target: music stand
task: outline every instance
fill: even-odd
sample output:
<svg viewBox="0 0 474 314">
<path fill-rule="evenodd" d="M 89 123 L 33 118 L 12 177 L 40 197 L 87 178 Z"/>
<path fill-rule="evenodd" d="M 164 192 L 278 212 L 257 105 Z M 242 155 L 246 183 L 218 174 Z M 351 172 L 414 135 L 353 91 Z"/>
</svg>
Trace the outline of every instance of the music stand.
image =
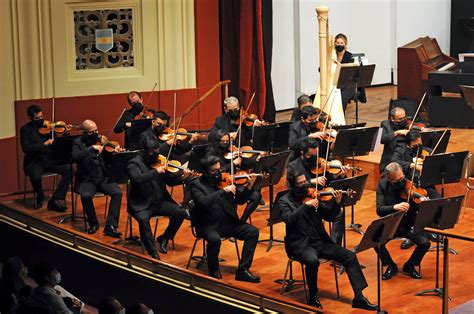
<svg viewBox="0 0 474 314">
<path fill-rule="evenodd" d="M 69 164 L 71 173 L 70 190 L 71 188 L 71 215 L 68 215 L 62 218 L 57 222 L 60 224 L 71 221 L 75 223 L 76 221 L 76 217 L 75 213 L 76 211 L 76 207 L 74 193 L 74 172 L 73 166 L 74 162 L 72 158 L 72 143 L 74 139 L 81 135 L 66 135 L 55 138 L 51 147 L 53 153 L 52 157 L 55 162 L 59 164 Z"/>
<path fill-rule="evenodd" d="M 127 211 L 128 213 L 128 204 L 129 188 L 128 184 L 129 180 L 127 169 L 127 165 L 130 159 L 134 158 L 142 152 L 141 150 L 137 150 L 133 151 L 129 151 L 117 153 L 112 154 L 110 162 L 106 170 L 108 183 L 115 183 L 119 185 L 126 184 Z M 133 236 L 132 227 L 132 221 L 130 219 L 130 235 L 127 239 L 124 232 L 124 239 L 120 239 L 112 243 L 117 244 L 130 242 L 140 246 L 139 238 L 137 236 Z"/>
<path fill-rule="evenodd" d="M 467 104 L 473 109 L 474 109 L 474 86 L 472 86 L 460 85 L 461 90 Z"/>
<path fill-rule="evenodd" d="M 356 128 L 366 127 L 367 122 L 362 122 L 364 123 L 359 123 L 344 125 L 336 125 L 331 128 L 336 131 L 337 131 L 345 129 L 349 129 Z"/>
<path fill-rule="evenodd" d="M 465 195 L 461 195 L 453 197 L 429 200 L 420 203 L 417 216 L 415 221 L 414 228 L 415 232 L 422 232 L 425 227 L 431 227 L 442 230 L 454 228 L 453 227 L 457 224 Z M 416 293 L 415 296 L 434 295 L 443 298 L 444 294 L 443 288 L 440 288 L 439 281 L 439 252 L 440 246 L 436 246 L 436 271 L 435 288 L 421 291 Z M 440 242 L 440 236 L 437 234 L 437 242 Z M 449 250 L 449 247 L 444 249 Z"/>
<path fill-rule="evenodd" d="M 194 170 L 198 172 L 201 172 L 201 159 L 206 155 L 207 149 L 208 148 L 210 144 L 206 144 L 202 145 L 196 145 L 192 147 L 188 164 L 188 168 L 192 170 Z"/>
<path fill-rule="evenodd" d="M 275 124 L 263 126 L 252 128 L 253 132 L 252 137 L 253 138 L 252 143 L 252 147 L 256 150 L 267 151 L 271 151 L 273 146 L 274 136 L 274 132 L 279 126 Z"/>
<path fill-rule="evenodd" d="M 272 153 L 282 152 L 288 150 L 289 146 L 289 130 L 291 123 L 292 122 L 281 122 L 283 123 L 278 123 L 277 127 L 274 129 L 273 133 L 273 137 L 271 140 L 272 143 L 271 150 Z"/>
<path fill-rule="evenodd" d="M 140 148 L 141 147 L 142 147 L 140 143 L 140 136 L 144 131 L 150 127 L 151 127 L 152 121 L 154 119 L 140 119 L 136 120 L 132 120 L 131 122 L 130 135 L 130 142 L 128 143 L 129 147 L 131 145 L 133 146 L 138 143 Z"/>
<path fill-rule="evenodd" d="M 337 89 L 352 89 L 356 92 L 354 94 L 354 100 L 356 105 L 355 120 L 358 124 L 358 96 L 357 92 L 359 87 L 366 87 L 370 86 L 373 78 L 375 68 L 375 64 L 370 65 L 341 65 L 339 69 L 339 74 L 337 82 Z"/>
<path fill-rule="evenodd" d="M 451 130 L 448 129 L 444 135 L 445 130 L 440 130 L 428 131 L 420 132 L 421 137 L 422 141 L 424 147 L 428 147 L 432 149 L 434 149 L 437 143 L 439 142 L 435 152 L 433 150 L 432 155 L 445 153 L 448 145 L 451 134 Z M 443 136 L 442 138 L 441 140 L 441 136 Z"/>
<path fill-rule="evenodd" d="M 338 133 L 332 154 L 334 156 L 342 158 L 344 164 L 344 158 L 348 157 L 352 157 L 352 167 L 355 167 L 355 156 L 363 156 L 369 154 L 369 152 L 374 150 L 377 140 L 378 127 L 365 128 L 341 129 Z M 360 229 L 361 225 L 354 222 L 354 207 L 352 204 L 351 209 L 351 223 L 347 227 L 352 229 L 357 232 L 362 233 Z M 354 169 L 351 176 L 355 175 Z"/>
<path fill-rule="evenodd" d="M 260 158 L 260 159 L 255 168 L 255 172 L 264 172 L 269 174 L 269 177 L 263 178 L 260 182 L 261 188 L 268 186 L 269 188 L 269 206 L 270 210 L 269 219 L 267 220 L 267 224 L 270 228 L 270 234 L 268 239 L 258 240 L 258 243 L 268 242 L 267 252 L 272 248 L 273 242 L 277 242 L 284 243 L 284 240 L 274 239 L 273 236 L 273 224 L 270 220 L 273 209 L 274 203 L 273 196 L 274 192 L 273 187 L 280 182 L 288 163 L 289 159 L 291 155 L 291 151 L 288 150 L 283 152 L 277 153 Z"/>
<path fill-rule="evenodd" d="M 396 231 L 403 217 L 404 212 L 398 212 L 382 217 L 373 221 L 368 227 L 356 250 L 356 254 L 371 248 L 376 248 L 377 258 L 377 313 L 387 313 L 387 311 L 381 310 L 381 267 L 382 267 L 379 253 L 381 246 L 386 244 L 389 240 L 393 238 Z"/>
</svg>

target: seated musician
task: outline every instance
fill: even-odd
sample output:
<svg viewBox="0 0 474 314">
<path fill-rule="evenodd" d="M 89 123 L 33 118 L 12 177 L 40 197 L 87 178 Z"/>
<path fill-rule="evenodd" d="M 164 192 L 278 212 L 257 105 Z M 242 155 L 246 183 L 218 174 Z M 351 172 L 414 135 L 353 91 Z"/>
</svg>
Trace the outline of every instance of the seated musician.
<svg viewBox="0 0 474 314">
<path fill-rule="evenodd" d="M 90 228 L 87 233 L 92 234 L 97 232 L 99 228 L 99 223 L 97 219 L 93 198 L 96 192 L 100 192 L 111 197 L 106 223 L 103 233 L 107 236 L 119 238 L 121 234 L 118 230 L 119 219 L 122 196 L 122 192 L 116 183 L 107 183 L 106 164 L 111 157 L 107 151 L 104 152 L 104 146 L 101 141 L 97 126 L 95 122 L 91 120 L 86 120 L 82 123 L 83 135 L 73 140 L 72 155 L 73 160 L 77 162 L 76 189 L 81 196 L 82 205 L 87 217 Z M 121 149 L 119 145 L 114 148 L 114 152 L 119 152 Z"/>
<path fill-rule="evenodd" d="M 419 159 L 415 164 L 415 159 L 421 157 L 423 153 L 431 153 L 432 149 L 427 147 L 422 147 L 422 141 L 420 131 L 412 130 L 406 134 L 406 141 L 398 143 L 396 147 L 392 156 L 392 161 L 399 163 L 402 167 L 404 174 L 411 179 L 410 175 L 415 171 L 415 177 L 414 181 L 418 183 L 423 164 Z"/>
<path fill-rule="evenodd" d="M 293 152 L 291 160 L 297 159 L 300 155 L 301 147 L 302 143 L 305 138 L 312 138 L 317 139 L 321 142 L 325 136 L 324 132 L 319 131 L 316 126 L 318 121 L 318 114 L 317 109 L 311 106 L 307 106 L 302 109 L 301 112 L 302 115 L 300 121 L 294 122 L 290 125 L 289 136 L 289 147 Z M 324 144 L 321 151 L 325 151 L 326 145 L 328 144 Z"/>
<path fill-rule="evenodd" d="M 138 117 L 139 119 L 147 117 L 140 117 L 140 113 L 143 111 L 144 107 L 143 103 L 143 99 L 141 95 L 138 91 L 132 91 L 127 94 L 127 99 L 130 109 L 124 111 L 120 119 L 115 126 L 114 133 L 120 133 L 125 132 L 125 142 L 124 147 L 128 150 L 136 150 L 141 149 L 140 142 L 133 142 L 131 130 L 132 122 L 134 120 Z M 151 112 L 155 111 L 151 109 L 146 109 Z"/>
<path fill-rule="evenodd" d="M 297 171 L 304 174 L 309 183 L 314 186 L 318 186 L 320 189 L 328 186 L 330 182 L 334 180 L 334 177 L 328 172 L 317 175 L 317 160 L 319 153 L 318 142 L 312 138 L 305 138 L 302 143 L 300 157 L 292 161 L 288 165 L 288 172 L 293 172 Z M 331 230 L 331 239 L 337 244 L 341 245 L 344 232 L 344 218 L 342 210 L 334 219 Z M 342 172 L 346 173 L 345 167 L 343 165 L 341 171 Z M 287 177 L 287 186 L 290 186 L 289 182 Z"/>
<path fill-rule="evenodd" d="M 407 178 L 404 174 L 401 165 L 394 161 L 386 166 L 383 177 L 379 181 L 376 192 L 376 202 L 377 214 L 381 217 L 391 214 L 397 211 L 403 211 L 405 214 L 394 236 L 401 236 L 409 239 L 415 243 L 416 247 L 409 259 L 403 266 L 402 271 L 409 276 L 416 279 L 422 279 L 421 275 L 416 271 L 415 266 L 419 266 L 424 256 L 430 247 L 430 242 L 428 234 L 423 232 L 415 233 L 413 229 L 417 213 L 418 205 L 414 202 L 412 196 L 408 204 L 406 198 L 402 197 L 406 189 Z M 388 266 L 382 277 L 383 280 L 390 280 L 398 271 L 397 267 L 384 244 L 380 250 L 379 254 L 383 266 Z M 428 197 L 433 198 L 437 197 L 436 191 L 432 189 L 427 189 Z"/>
<path fill-rule="evenodd" d="M 314 105 L 313 104 L 313 102 L 309 96 L 305 94 L 302 95 L 297 98 L 297 108 L 294 108 L 290 121 L 292 122 L 296 122 L 301 120 L 302 114 L 301 110 L 305 107 Z"/>
<path fill-rule="evenodd" d="M 258 161 L 263 154 L 255 154 L 250 158 L 244 158 L 240 156 L 233 158 L 225 158 L 226 154 L 229 153 L 230 141 L 230 136 L 228 132 L 223 130 L 218 130 L 209 134 L 209 144 L 206 155 L 216 156 L 219 160 L 222 171 L 230 173 L 231 169 L 230 163 L 233 162 L 235 169 L 244 170 L 250 172 L 255 169 Z M 247 220 L 256 209 L 262 200 L 261 190 L 252 187 L 246 195 L 248 203 L 241 217 L 242 222 L 246 222 Z M 245 188 L 240 185 L 236 187 L 239 191 Z"/>
<path fill-rule="evenodd" d="M 334 191 L 332 201 L 320 202 L 315 197 L 307 200 L 309 183 L 304 173 L 295 170 L 287 173 L 290 191 L 280 199 L 278 204 L 281 211 L 281 216 L 286 225 L 285 248 L 288 256 L 302 262 L 306 267 L 306 277 L 309 293 L 309 304 L 319 308 L 323 308 L 318 298 L 317 277 L 320 258 L 331 259 L 344 265 L 354 292 L 354 297 L 351 307 L 369 310 L 376 310 L 376 305 L 371 304 L 361 291 L 367 287 L 367 283 L 356 255 L 352 252 L 334 243 L 325 230 L 323 220 L 332 221 L 340 212 L 342 196 L 342 190 Z"/>
<path fill-rule="evenodd" d="M 174 186 L 182 183 L 182 180 L 176 176 L 171 176 L 167 171 L 165 166 L 157 163 L 160 145 L 158 141 L 154 140 L 148 140 L 145 144 L 143 153 L 130 160 L 127 166 L 127 170 L 130 180 L 131 185 L 128 202 L 129 210 L 130 214 L 139 222 L 140 236 L 142 241 L 149 255 L 156 259 L 159 259 L 159 255 L 155 248 L 153 236 L 150 224 L 150 219 L 155 216 L 169 216 L 169 223 L 164 233 L 157 238 L 158 246 L 160 253 L 166 254 L 168 242 L 174 238 L 183 221 L 187 215 L 186 210 L 179 207 L 166 189 L 166 185 Z"/>
<path fill-rule="evenodd" d="M 233 237 L 244 242 L 242 253 L 239 265 L 237 269 L 235 279 L 241 281 L 253 282 L 254 283 L 260 282 L 260 277 L 251 273 L 250 269 L 258 240 L 259 232 L 257 228 L 242 221 L 237 214 L 237 205 L 245 202 L 249 198 L 245 194 L 249 194 L 255 179 L 251 179 L 247 188 L 240 191 L 232 184 L 222 188 L 218 187 L 222 180 L 221 166 L 218 157 L 212 155 L 208 155 L 201 160 L 203 175 L 198 179 L 191 182 L 191 191 L 192 197 L 196 205 L 192 216 L 197 228 L 207 242 L 207 253 L 209 276 L 220 279 L 221 277 L 218 259 L 222 237 Z"/>
<path fill-rule="evenodd" d="M 409 130 L 408 129 L 406 114 L 404 109 L 399 107 L 393 107 L 390 112 L 390 119 L 381 122 L 382 133 L 381 140 L 381 144 L 384 144 L 384 147 L 379 166 L 380 173 L 383 173 L 385 168 L 392 160 L 393 155 L 398 142 L 405 142 L 406 140 L 405 136 L 406 136 Z"/>
<path fill-rule="evenodd" d="M 224 114 L 216 118 L 213 126 L 210 132 L 216 131 L 219 129 L 223 130 L 228 131 L 235 141 L 239 138 L 237 132 L 240 122 L 240 116 L 242 109 L 240 104 L 237 98 L 232 95 L 224 100 Z M 248 126 L 243 123 L 241 128 L 242 130 L 242 138 L 241 136 L 242 145 L 249 145 L 251 141 L 252 133 L 252 128 Z M 262 125 L 261 121 L 257 119 L 254 123 L 254 126 L 257 127 Z"/>
<path fill-rule="evenodd" d="M 45 135 L 40 134 L 39 129 L 44 125 L 44 118 L 42 110 L 38 105 L 32 105 L 27 108 L 27 114 L 30 121 L 21 127 L 20 132 L 20 141 L 22 149 L 25 155 L 23 165 L 25 175 L 29 176 L 32 187 L 36 195 L 34 206 L 35 209 L 42 208 L 45 197 L 42 186 L 42 176 L 44 172 L 53 172 L 61 175 L 61 179 L 57 187 L 48 203 L 48 209 L 51 210 L 63 212 L 67 210 L 65 199 L 71 179 L 71 170 L 69 165 L 63 164 L 59 164 L 53 160 L 53 152 L 51 148 L 54 141 L 51 134 Z"/>
</svg>

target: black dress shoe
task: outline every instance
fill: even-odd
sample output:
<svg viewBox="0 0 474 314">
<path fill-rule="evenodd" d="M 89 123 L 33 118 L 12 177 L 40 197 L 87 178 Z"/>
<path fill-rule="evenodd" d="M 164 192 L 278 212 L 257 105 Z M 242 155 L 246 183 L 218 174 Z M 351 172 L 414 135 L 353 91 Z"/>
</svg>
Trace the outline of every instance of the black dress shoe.
<svg viewBox="0 0 474 314">
<path fill-rule="evenodd" d="M 160 256 L 159 256 L 158 252 L 154 251 L 151 253 L 150 254 L 150 255 L 153 259 L 160 260 Z"/>
<path fill-rule="evenodd" d="M 104 229 L 103 234 L 104 232 L 104 235 L 116 238 L 120 238 L 122 235 L 122 233 L 117 230 L 116 227 L 109 225 L 107 225 Z"/>
<path fill-rule="evenodd" d="M 260 281 L 260 277 L 252 274 L 249 270 L 237 270 L 235 278 L 235 280 L 239 281 L 243 281 L 255 283 L 259 283 Z"/>
<path fill-rule="evenodd" d="M 398 269 L 396 265 L 389 265 L 386 270 L 383 274 L 382 276 L 382 280 L 388 280 L 392 278 L 398 271 Z"/>
<path fill-rule="evenodd" d="M 404 274 L 405 274 L 415 279 L 422 279 L 421 275 L 417 272 L 414 266 L 405 264 L 402 269 Z"/>
<path fill-rule="evenodd" d="M 220 271 L 221 270 L 218 270 L 214 271 L 209 271 L 208 275 L 211 277 L 212 277 L 216 279 L 222 279 L 222 277 Z"/>
<path fill-rule="evenodd" d="M 34 209 L 39 209 L 43 207 L 44 197 L 40 198 L 42 197 L 37 197 L 34 204 Z"/>
<path fill-rule="evenodd" d="M 309 299 L 308 305 L 313 306 L 320 309 L 323 309 L 322 305 L 317 295 L 313 295 L 315 296 L 310 296 Z"/>
<path fill-rule="evenodd" d="M 170 241 L 162 236 L 157 237 L 158 247 L 159 252 L 163 254 L 167 254 L 167 249 L 168 241 Z"/>
<path fill-rule="evenodd" d="M 352 308 L 357 308 L 372 311 L 376 311 L 377 309 L 377 305 L 370 303 L 370 301 L 366 298 L 362 299 L 353 299 L 352 302 Z"/>
<path fill-rule="evenodd" d="M 94 234 L 98 231 L 99 227 L 99 225 L 97 224 L 92 226 L 91 226 L 89 230 L 88 229 L 88 234 Z"/>
<path fill-rule="evenodd" d="M 406 250 L 404 249 L 408 249 L 414 245 L 414 241 L 413 243 L 410 239 L 405 239 L 401 244 L 401 249 Z"/>
<path fill-rule="evenodd" d="M 265 204 L 265 202 L 263 198 L 261 198 L 259 202 L 259 205 L 264 206 Z"/>
<path fill-rule="evenodd" d="M 59 212 L 65 212 L 67 209 L 67 207 L 61 204 L 60 204 L 58 200 L 55 200 L 51 199 L 48 203 L 48 209 L 51 210 Z"/>
</svg>

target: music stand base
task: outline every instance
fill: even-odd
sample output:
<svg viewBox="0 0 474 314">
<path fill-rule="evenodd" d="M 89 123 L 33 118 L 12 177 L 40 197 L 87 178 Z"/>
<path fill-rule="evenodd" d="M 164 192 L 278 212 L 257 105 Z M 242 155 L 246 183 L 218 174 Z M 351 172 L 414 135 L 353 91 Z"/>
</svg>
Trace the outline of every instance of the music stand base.
<svg viewBox="0 0 474 314">
<path fill-rule="evenodd" d="M 364 235 L 364 233 L 360 228 L 363 226 L 360 224 L 354 224 L 353 223 L 346 225 L 346 229 L 352 230 L 359 233 L 359 234 Z"/>
<path fill-rule="evenodd" d="M 302 280 L 288 279 L 286 280 L 282 279 L 278 279 L 273 281 L 276 283 L 282 285 L 285 283 L 285 287 L 284 291 L 285 293 L 290 291 L 295 287 L 300 285 L 304 285 L 304 281 Z"/>
<path fill-rule="evenodd" d="M 61 224 L 69 222 L 75 222 L 77 218 L 78 217 L 74 217 L 74 215 L 70 214 L 72 215 L 69 215 L 60 219 L 58 222 L 58 224 Z"/>
<path fill-rule="evenodd" d="M 444 245 L 442 243 L 438 246 L 434 246 L 430 247 L 429 251 L 431 251 L 435 250 L 439 247 L 440 250 L 443 250 L 444 249 Z M 451 248 L 448 248 L 448 250 L 451 254 L 456 255 L 458 255 L 458 252 L 455 250 Z"/>
<path fill-rule="evenodd" d="M 444 292 L 443 288 L 435 288 L 433 289 L 423 290 L 414 294 L 417 296 L 437 296 L 441 298 L 445 297 L 444 296 Z M 448 297 L 448 300 L 451 301 L 451 299 L 452 298 Z"/>
<path fill-rule="evenodd" d="M 268 242 L 268 243 L 267 247 L 266 252 L 269 252 L 272 247 L 274 242 L 281 243 L 286 243 L 282 240 L 270 238 L 269 239 L 257 240 L 259 241 L 256 243 L 261 243 Z"/>
</svg>

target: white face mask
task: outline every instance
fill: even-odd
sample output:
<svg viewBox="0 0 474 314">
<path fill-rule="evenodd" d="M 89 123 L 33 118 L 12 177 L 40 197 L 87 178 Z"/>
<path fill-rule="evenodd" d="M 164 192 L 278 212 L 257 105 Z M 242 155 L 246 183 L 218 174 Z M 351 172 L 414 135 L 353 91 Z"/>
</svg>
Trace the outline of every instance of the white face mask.
<svg viewBox="0 0 474 314">
<path fill-rule="evenodd" d="M 126 309 L 123 307 L 122 307 L 119 312 L 119 314 L 125 314 L 126 313 Z"/>
<path fill-rule="evenodd" d="M 153 308 L 152 310 L 151 308 L 148 312 L 148 314 L 154 314 Z"/>
<path fill-rule="evenodd" d="M 55 272 L 55 274 L 54 272 L 51 279 L 51 283 L 55 286 L 55 285 L 59 285 L 61 281 L 61 274 L 59 272 Z"/>
</svg>

